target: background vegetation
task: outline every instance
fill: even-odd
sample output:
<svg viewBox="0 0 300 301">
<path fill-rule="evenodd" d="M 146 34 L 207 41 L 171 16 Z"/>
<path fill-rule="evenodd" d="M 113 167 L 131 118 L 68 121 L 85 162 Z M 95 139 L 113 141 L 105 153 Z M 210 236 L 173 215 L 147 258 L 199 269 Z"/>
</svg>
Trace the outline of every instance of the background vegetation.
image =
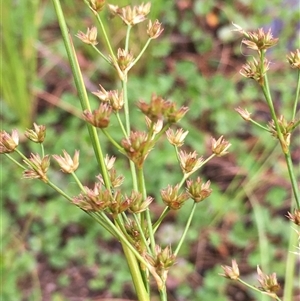
<svg viewBox="0 0 300 301">
<path fill-rule="evenodd" d="M 297 2 L 277 0 L 271 4 L 267 1 L 164 1 L 154 0 L 152 6 L 151 19 L 159 18 L 165 28 L 163 37 L 154 42 L 129 82 L 129 94 L 133 105 L 139 98 L 148 101 L 152 92 L 165 96 L 190 107 L 190 111 L 180 125 L 190 132 L 186 143 L 204 155 L 209 153 L 209 137 L 224 135 L 232 144 L 229 156 L 211 161 L 201 172 L 201 177 L 212 180 L 214 191 L 210 198 L 200 205 L 177 264 L 171 272 L 169 283 L 170 300 L 188 300 L 241 301 L 260 300 L 258 296 L 218 276 L 220 265 L 228 264 L 235 257 L 246 280 L 255 281 L 256 264 L 261 265 L 266 273 L 276 271 L 280 282 L 284 276 L 290 226 L 285 216 L 290 207 L 290 190 L 286 175 L 287 171 L 275 141 L 264 135 L 257 136 L 256 129 L 247 125 L 233 109 L 239 106 L 245 107 L 266 124 L 269 119 L 266 105 L 254 82 L 245 81 L 238 73 L 248 54 L 240 45 L 240 37 L 231 31 L 233 22 L 247 29 L 270 26 L 274 34 L 280 38 L 279 45 L 267 55 L 272 59 L 270 80 L 277 105 L 290 110 L 296 81 L 286 62 L 285 54 L 298 47 L 299 13 Z M 82 212 L 37 181 L 20 180 L 22 171 L 1 156 L 1 230 L 2 254 L 0 260 L 2 280 L 2 299 L 7 301 L 24 300 L 60 301 L 107 300 L 121 296 L 125 299 L 133 299 L 130 276 L 118 243 Z M 22 133 L 33 121 L 47 126 L 46 153 L 61 153 L 62 148 L 71 153 L 76 149 L 81 150 L 79 176 L 86 184 L 94 182 L 94 178 L 98 173 L 93 162 L 93 154 L 83 121 L 74 116 L 80 116 L 79 105 L 51 0 L 7 1 L 2 7 L 1 29 L 2 59 L 1 104 L 1 128 L 8 130 L 18 128 Z M 169 156 L 170 145 L 162 142 L 160 146 L 161 157 L 149 158 L 147 184 L 153 196 L 159 200 L 157 186 L 164 187 L 179 179 L 175 156 Z M 76 48 L 88 91 L 95 91 L 99 83 L 108 89 L 113 88 L 115 80 L 111 72 L 96 55 L 74 38 Z M 93 21 L 82 1 L 65 0 L 64 5 L 71 36 L 91 25 Z M 172 243 L 184 225 L 189 209 L 187 204 L 180 213 L 172 215 L 159 234 L 163 244 Z M 107 25 L 114 35 L 114 42 L 117 46 L 123 35 L 121 24 L 107 19 Z M 52 175 L 70 192 L 76 185 L 58 172 Z M 134 33 L 137 49 L 144 38 L 142 30 Z M 294 148 L 294 163 L 299 164 L 299 139 Z M 161 206 L 159 201 L 154 206 L 154 211 L 160 212 Z M 121 6 L 129 1 L 110 1 Z M 138 126 L 140 116 L 132 116 Z M 161 173 L 155 172 L 163 166 L 167 166 Z M 24 150 L 30 152 L 26 144 Z"/>
</svg>

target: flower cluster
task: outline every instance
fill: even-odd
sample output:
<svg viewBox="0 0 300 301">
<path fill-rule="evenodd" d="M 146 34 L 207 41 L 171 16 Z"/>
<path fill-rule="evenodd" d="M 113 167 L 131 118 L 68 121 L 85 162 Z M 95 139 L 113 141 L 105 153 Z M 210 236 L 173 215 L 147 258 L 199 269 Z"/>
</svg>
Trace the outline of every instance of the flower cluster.
<svg viewBox="0 0 300 301">
<path fill-rule="evenodd" d="M 147 157 L 153 146 L 153 142 L 152 141 L 148 139 L 148 134 L 145 132 L 140 132 L 138 131 L 134 132 L 132 131 L 129 136 L 128 138 L 123 138 L 121 142 L 121 144 L 123 147 L 126 153 L 128 158 L 134 162 L 139 169 L 143 166 L 144 162 Z"/>
<path fill-rule="evenodd" d="M 174 265 L 176 258 L 176 257 L 172 252 L 171 246 L 167 246 L 164 250 L 160 246 L 156 245 L 155 248 L 155 253 L 154 255 L 146 254 L 145 256 L 148 263 L 150 264 L 151 268 L 151 272 L 155 279 L 157 283 L 159 289 L 161 289 L 164 285 L 167 278 L 168 271 L 172 265 Z"/>
<path fill-rule="evenodd" d="M 203 183 L 200 177 L 197 177 L 196 181 L 192 180 L 187 180 L 187 191 L 190 197 L 197 203 L 202 201 L 208 197 L 209 197 L 212 192 L 212 189 L 210 189 L 210 181 L 208 181 L 205 183 Z"/>
<path fill-rule="evenodd" d="M 267 49 L 272 47 L 276 45 L 278 41 L 278 38 L 273 38 L 273 36 L 270 28 L 267 33 L 263 28 L 261 28 L 256 31 L 252 32 L 248 31 L 244 31 L 241 27 L 235 24 L 233 24 L 236 28 L 235 30 L 241 33 L 244 37 L 243 43 L 248 46 L 248 48 L 259 51 L 266 51 Z"/>
<path fill-rule="evenodd" d="M 186 201 L 188 200 L 189 196 L 186 192 L 179 192 L 180 188 L 180 187 L 178 184 L 174 186 L 168 185 L 167 188 L 163 189 L 160 191 L 163 202 L 169 207 L 174 210 L 176 210 L 180 209 L 185 202 Z"/>
<path fill-rule="evenodd" d="M 172 124 L 177 122 L 181 120 L 188 110 L 188 108 L 183 106 L 179 109 L 176 108 L 176 104 L 170 101 L 168 101 L 157 95 L 153 94 L 151 98 L 150 103 L 148 104 L 143 101 L 139 101 L 137 105 L 138 107 L 142 112 L 144 114 L 150 119 L 155 122 L 164 117 L 168 123 Z"/>
<path fill-rule="evenodd" d="M 135 6 L 131 7 L 131 6 L 120 7 L 116 5 L 112 5 L 110 4 L 108 5 L 109 9 L 113 16 L 118 16 L 122 19 L 124 23 L 130 26 L 143 22 L 146 18 L 150 11 L 151 5 L 150 1 L 148 3 Z"/>
<path fill-rule="evenodd" d="M 12 134 L 11 135 L 9 134 L 5 131 L 0 131 L 0 154 L 9 153 L 13 152 L 17 147 L 19 143 L 19 136 L 17 130 L 13 129 L 15 130 L 12 130 Z"/>
</svg>

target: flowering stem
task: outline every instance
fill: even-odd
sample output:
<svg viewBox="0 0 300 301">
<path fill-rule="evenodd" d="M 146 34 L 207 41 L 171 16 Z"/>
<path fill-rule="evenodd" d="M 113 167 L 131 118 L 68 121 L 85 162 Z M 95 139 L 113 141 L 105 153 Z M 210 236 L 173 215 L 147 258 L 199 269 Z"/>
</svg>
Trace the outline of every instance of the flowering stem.
<svg viewBox="0 0 300 301">
<path fill-rule="evenodd" d="M 127 29 L 125 41 L 125 51 L 128 52 L 129 46 L 129 42 L 130 32 L 132 27 L 133 26 L 129 25 L 128 24 Z"/>
<path fill-rule="evenodd" d="M 17 165 L 21 168 L 25 170 L 27 170 L 25 169 L 27 168 L 22 165 L 11 156 L 9 154 L 5 153 L 6 157 L 7 157 Z M 17 152 L 17 149 L 16 150 Z"/>
<path fill-rule="evenodd" d="M 117 118 L 119 125 L 120 126 L 124 136 L 127 138 L 128 136 L 125 129 L 122 121 L 121 121 L 119 113 L 117 112 L 115 115 Z"/>
<path fill-rule="evenodd" d="M 85 190 L 82 184 L 75 173 L 76 172 L 72 172 L 71 174 L 82 191 L 86 191 Z"/>
<path fill-rule="evenodd" d="M 137 62 L 141 57 L 149 45 L 151 41 L 151 39 L 149 38 L 141 51 L 134 61 L 133 64 L 133 65 L 137 63 Z"/>
<path fill-rule="evenodd" d="M 116 142 L 108 132 L 106 129 L 103 128 L 101 129 L 102 131 L 111 143 L 123 154 L 125 154 L 123 147 Z"/>
<path fill-rule="evenodd" d="M 261 129 L 263 129 L 265 131 L 269 131 L 268 128 L 265 127 L 260 124 L 254 120 L 250 118 L 249 121 L 253 124 L 260 128 Z"/>
<path fill-rule="evenodd" d="M 113 51 L 109 40 L 105 29 L 101 19 L 98 13 L 95 14 L 98 22 L 101 28 L 106 44 L 109 50 L 109 52 L 113 60 L 115 60 L 115 56 Z"/>
<path fill-rule="evenodd" d="M 93 44 L 91 44 L 93 48 L 105 61 L 111 65 L 111 63 L 107 57 Z"/>
<path fill-rule="evenodd" d="M 285 268 L 285 278 L 284 276 L 285 282 L 283 300 L 292 300 L 293 291 L 294 283 L 296 268 L 296 257 L 295 253 L 291 252 L 287 252 L 287 256 Z M 297 242 L 297 232 L 291 227 L 290 226 L 290 230 L 289 243 L 288 250 L 292 250 Z"/>
<path fill-rule="evenodd" d="M 160 301 L 167 301 L 167 296 L 165 283 L 162 288 L 159 290 L 160 296 Z"/>
<path fill-rule="evenodd" d="M 81 104 L 82 110 L 87 110 L 91 111 L 89 101 L 85 87 L 81 72 L 71 38 L 69 34 L 62 9 L 59 0 L 52 0 L 55 8 L 62 35 L 70 64 L 72 71 L 75 83 Z M 110 190 L 110 183 L 108 173 L 106 168 L 102 151 L 99 139 L 97 133 L 96 128 L 91 125 L 87 123 L 88 130 L 98 164 L 102 173 L 106 188 Z"/>
<path fill-rule="evenodd" d="M 123 80 L 122 83 L 123 92 L 124 104 L 125 125 L 126 131 L 126 136 L 127 138 L 130 134 L 130 121 L 129 108 L 127 90 L 127 80 Z M 129 162 L 130 166 L 131 174 L 132 175 L 133 187 L 134 190 L 137 190 L 137 180 L 136 171 L 134 163 L 130 160 Z"/>
<path fill-rule="evenodd" d="M 155 242 L 154 237 L 153 230 L 150 213 L 149 208 L 147 208 L 145 212 L 146 220 L 148 228 L 149 236 L 150 240 L 150 244 L 152 252 L 154 255 L 155 246 Z M 145 184 L 143 169 L 142 168 L 138 168 L 138 184 L 139 190 L 142 194 L 144 200 L 146 200 L 147 196 Z M 142 212 L 141 224 L 143 225 L 143 214 Z"/>
<path fill-rule="evenodd" d="M 44 147 L 43 143 L 40 144 L 41 148 L 42 156 L 43 158 L 45 156 Z"/>
<path fill-rule="evenodd" d="M 138 227 L 140 234 L 142 238 L 143 242 L 145 245 L 149 254 L 151 254 L 151 251 L 147 242 L 146 238 L 144 234 L 144 232 L 141 225 L 137 215 L 135 214 L 133 214 L 134 219 Z"/>
<path fill-rule="evenodd" d="M 297 108 L 297 104 L 299 99 L 300 89 L 300 70 L 298 70 L 298 75 L 297 86 L 295 99 L 294 104 L 293 111 L 292 120 L 295 120 Z"/>
<path fill-rule="evenodd" d="M 70 201 L 71 202 L 72 202 L 72 198 L 68 196 L 65 192 L 55 185 L 55 184 L 48 180 L 48 181 L 49 182 L 45 183 L 55 190 L 60 194 Z"/>
<path fill-rule="evenodd" d="M 289 175 L 292 186 L 293 191 L 295 199 L 298 209 L 300 209 L 300 195 L 297 180 L 293 169 L 293 165 L 290 152 L 286 153 L 285 154 L 285 159 L 287 164 L 288 170 Z"/>
<path fill-rule="evenodd" d="M 153 232 L 154 234 L 157 230 L 159 226 L 166 216 L 170 210 L 170 208 L 171 207 L 167 206 L 162 213 L 159 218 L 155 223 L 153 226 Z"/>
<path fill-rule="evenodd" d="M 264 292 L 253 286 L 244 281 L 240 278 L 238 278 L 237 281 L 238 281 L 249 288 L 251 288 L 253 290 L 262 294 L 264 294 Z M 274 294 L 275 295 L 269 296 L 273 298 L 274 298 L 279 301 L 281 301 L 281 300 L 278 296 Z"/>
<path fill-rule="evenodd" d="M 192 208 L 192 209 L 187 222 L 185 228 L 185 229 L 181 237 L 177 247 L 174 253 L 174 254 L 176 257 L 183 243 L 186 236 L 188 230 L 190 226 L 193 216 L 194 215 L 197 203 L 195 201 Z"/>
</svg>

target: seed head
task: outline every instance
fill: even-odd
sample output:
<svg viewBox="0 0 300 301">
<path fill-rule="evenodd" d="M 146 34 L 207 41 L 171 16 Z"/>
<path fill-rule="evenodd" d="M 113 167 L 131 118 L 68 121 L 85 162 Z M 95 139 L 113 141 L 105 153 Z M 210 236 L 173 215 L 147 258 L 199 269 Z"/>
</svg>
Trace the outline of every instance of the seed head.
<svg viewBox="0 0 300 301">
<path fill-rule="evenodd" d="M 152 139 L 162 130 L 163 126 L 163 119 L 159 119 L 155 122 L 154 122 L 149 118 L 146 116 L 145 115 L 145 119 L 147 127 L 152 132 L 152 136 L 151 139 Z"/>
<path fill-rule="evenodd" d="M 290 140 L 291 134 L 294 129 L 295 123 L 295 121 L 293 121 L 287 122 L 287 121 L 283 115 L 281 115 L 277 120 L 278 125 L 279 125 L 280 131 L 282 134 L 284 139 L 285 149 L 286 147 L 287 149 L 290 144 Z M 278 135 L 274 120 L 273 120 L 269 122 L 268 127 L 269 131 L 273 137 L 278 138 Z"/>
<path fill-rule="evenodd" d="M 239 272 L 239 268 L 236 262 L 236 260 L 232 260 L 232 266 L 221 266 L 224 271 L 224 274 L 219 274 L 222 276 L 226 278 L 233 279 L 231 280 L 236 280 L 238 279 L 240 274 Z"/>
<path fill-rule="evenodd" d="M 84 111 L 83 114 L 85 120 L 94 126 L 100 128 L 105 128 L 109 125 L 111 112 L 112 112 L 112 108 L 109 104 L 105 103 L 101 103 L 98 109 L 93 111 L 93 113 L 87 110 Z"/>
<path fill-rule="evenodd" d="M 298 49 L 297 48 L 294 52 L 290 52 L 290 53 L 289 57 L 287 54 L 287 59 L 292 68 L 295 68 L 300 69 L 300 50 Z"/>
<path fill-rule="evenodd" d="M 148 36 L 152 39 L 154 39 L 158 38 L 161 34 L 163 32 L 164 28 L 162 28 L 162 24 L 157 20 L 156 19 L 154 23 L 153 24 L 151 20 L 149 20 L 147 28 L 147 32 Z"/>
<path fill-rule="evenodd" d="M 171 123 L 176 123 L 180 121 L 182 119 L 189 109 L 188 107 L 183 106 L 179 109 L 177 111 L 176 105 L 174 102 L 168 101 L 165 106 L 165 108 L 164 115 L 168 123 L 173 124 Z"/>
<path fill-rule="evenodd" d="M 276 45 L 278 41 L 278 38 L 273 38 L 273 36 L 270 28 L 266 33 L 262 27 L 255 32 L 248 32 L 246 33 L 246 37 L 242 42 L 246 45 L 251 49 L 260 51 L 264 50 L 263 51 Z"/>
<path fill-rule="evenodd" d="M 245 77 L 247 78 L 251 78 L 255 80 L 261 85 L 264 83 L 264 77 L 266 73 L 269 69 L 269 61 L 266 59 L 264 59 L 264 61 L 263 68 L 262 68 L 260 63 L 254 58 L 253 57 L 253 61 L 248 62 L 242 66 L 242 69 L 240 70 L 240 74 Z"/>
<path fill-rule="evenodd" d="M 25 132 L 25 136 L 32 141 L 36 143 L 41 143 L 44 141 L 46 134 L 46 126 L 44 125 L 38 125 L 35 123 L 33 123 L 34 129 L 27 129 Z"/>
<path fill-rule="evenodd" d="M 62 171 L 65 173 L 73 173 L 78 168 L 79 164 L 79 151 L 75 149 L 75 153 L 73 159 L 70 156 L 65 150 L 63 150 L 64 156 L 54 155 L 53 154 L 53 158 L 57 161 L 60 166 Z"/>
<path fill-rule="evenodd" d="M 187 153 L 186 151 L 181 150 L 179 153 L 179 160 L 181 168 L 184 174 L 192 173 L 194 172 L 201 167 L 203 162 L 203 158 L 198 156 L 199 155 L 195 152 L 197 151 Z"/>
<path fill-rule="evenodd" d="M 72 198 L 72 202 L 77 206 L 86 211 L 96 212 L 106 210 L 109 205 L 111 202 L 111 194 L 108 189 L 103 188 L 102 184 L 99 182 L 95 183 L 93 190 L 85 186 L 84 191 L 77 196 Z"/>
<path fill-rule="evenodd" d="M 232 24 L 236 27 L 235 31 L 237 31 L 241 33 L 244 37 L 243 43 L 248 46 L 248 48 L 259 51 L 264 51 L 267 49 L 272 47 L 277 44 L 278 40 L 278 38 L 273 38 L 273 36 L 270 28 L 267 33 L 263 28 L 261 28 L 256 31 L 252 32 L 243 30 L 242 27 L 239 26 L 235 24 Z"/>
<path fill-rule="evenodd" d="M 251 119 L 251 113 L 248 112 L 247 109 L 244 109 L 240 107 L 236 108 L 235 107 L 235 111 L 237 111 L 242 118 L 247 121 L 250 121 Z"/>
<path fill-rule="evenodd" d="M 93 45 L 97 45 L 98 44 L 97 39 L 97 29 L 96 27 L 92 27 L 90 30 L 88 27 L 86 34 L 81 31 L 80 30 L 76 36 L 77 37 L 83 42 L 87 44 Z"/>
<path fill-rule="evenodd" d="M 89 0 L 89 3 L 91 7 L 94 11 L 98 12 L 102 11 L 105 5 L 105 0 Z"/>
<path fill-rule="evenodd" d="M 210 189 L 210 181 L 205 182 L 207 183 L 202 183 L 202 181 L 200 177 L 197 177 L 196 181 L 191 180 L 187 180 L 187 191 L 190 197 L 197 203 L 198 203 L 209 197 L 212 192 L 212 189 Z"/>
<path fill-rule="evenodd" d="M 107 170 L 111 170 L 114 166 L 114 165 L 116 158 L 117 157 L 111 156 L 110 158 L 108 154 L 106 154 L 105 159 L 105 163 Z"/>
<path fill-rule="evenodd" d="M 261 285 L 261 287 L 259 287 L 259 289 L 267 293 L 271 296 L 276 297 L 276 293 L 280 288 L 280 286 L 277 281 L 276 273 L 272 273 L 271 275 L 267 275 L 262 272 L 259 267 L 258 265 L 257 268 L 258 280 Z"/>
<path fill-rule="evenodd" d="M 145 160 L 153 146 L 153 142 L 152 141 L 148 139 L 148 134 L 144 132 L 140 132 L 136 131 L 138 132 L 131 132 L 129 137 L 122 140 L 121 143 L 129 159 L 130 159 L 136 164 L 138 168 L 142 167 L 143 164 Z"/>
<path fill-rule="evenodd" d="M 184 202 L 188 200 L 189 197 L 187 193 L 183 192 L 179 193 L 179 190 L 180 188 L 178 184 L 174 186 L 168 185 L 166 189 L 163 189 L 160 191 L 163 202 L 169 207 L 174 210 L 178 210 L 179 209 L 183 206 Z"/>
<path fill-rule="evenodd" d="M 172 252 L 171 246 L 167 246 L 164 250 L 160 246 L 156 245 L 155 248 L 155 254 L 151 255 L 147 253 L 145 256 L 145 258 L 150 265 L 151 266 L 150 270 L 156 281 L 159 288 L 162 288 L 165 282 L 166 282 L 168 271 L 175 263 L 176 257 Z"/>
<path fill-rule="evenodd" d="M 129 211 L 133 213 L 140 213 L 146 210 L 149 206 L 152 203 L 153 199 L 152 197 L 147 197 L 145 201 L 141 193 L 136 191 L 132 191 L 130 197 L 129 197 L 132 201 Z"/>
<path fill-rule="evenodd" d="M 227 151 L 228 149 L 231 145 L 229 142 L 222 138 L 224 137 L 222 136 L 217 140 L 211 137 L 211 147 L 212 151 L 216 156 L 220 157 L 228 153 Z"/>
<path fill-rule="evenodd" d="M 25 160 L 24 161 L 28 166 L 30 168 L 23 172 L 23 177 L 29 179 L 39 179 L 46 183 L 48 182 L 48 179 L 46 174 L 48 169 L 50 165 L 50 157 L 51 156 L 47 155 L 42 158 L 40 158 L 39 154 L 34 154 L 32 153 L 30 159 L 29 157 L 29 161 Z"/>
<path fill-rule="evenodd" d="M 286 215 L 289 219 L 290 220 L 297 225 L 300 226 L 300 209 L 295 209 L 293 214 L 292 215 L 289 211 L 287 215 Z"/>
<path fill-rule="evenodd" d="M 149 3 L 138 5 L 140 6 L 132 6 L 134 7 L 129 6 L 121 7 L 114 5 L 108 5 L 110 11 L 113 16 L 118 16 L 122 19 L 124 23 L 130 26 L 140 23 L 146 20 L 146 16 L 149 14 L 151 6 L 151 5 L 150 1 Z"/>
<path fill-rule="evenodd" d="M 0 154 L 9 153 L 13 152 L 17 147 L 19 143 L 19 137 L 18 133 L 16 129 L 13 129 L 11 135 L 9 134 L 5 131 L 4 130 L 0 131 Z"/>
<path fill-rule="evenodd" d="M 118 90 L 114 90 L 106 91 L 100 84 L 100 90 L 97 91 L 92 93 L 97 96 L 100 100 L 104 102 L 108 102 L 112 108 L 114 112 L 116 112 L 122 109 L 124 105 L 123 94 L 123 92 L 119 93 L 119 91 Z"/>
<path fill-rule="evenodd" d="M 184 140 L 188 133 L 188 131 L 183 131 L 183 128 L 177 129 L 175 133 L 174 132 L 170 127 L 166 132 L 167 138 L 170 143 L 171 144 L 177 147 L 179 147 L 183 145 L 184 144 Z"/>
</svg>

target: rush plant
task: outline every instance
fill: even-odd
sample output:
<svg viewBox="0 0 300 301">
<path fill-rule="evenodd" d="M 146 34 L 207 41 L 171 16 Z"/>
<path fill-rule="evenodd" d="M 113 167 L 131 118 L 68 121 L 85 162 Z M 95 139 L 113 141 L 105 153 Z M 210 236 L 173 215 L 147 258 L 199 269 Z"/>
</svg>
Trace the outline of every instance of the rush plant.
<svg viewBox="0 0 300 301">
<path fill-rule="evenodd" d="M 102 57 L 103 63 L 115 71 L 119 82 L 115 90 L 108 90 L 99 83 L 99 90 L 92 93 L 99 99 L 98 107 L 92 108 L 84 83 L 73 45 L 59 0 L 53 0 L 69 60 L 82 109 L 82 117 L 87 126 L 99 173 L 93 186 L 88 186 L 77 176 L 76 171 L 80 166 L 80 153 L 78 149 L 71 155 L 64 150 L 62 155 L 55 154 L 51 156 L 43 145 L 46 135 L 46 126 L 34 123 L 33 128 L 26 130 L 25 137 L 40 146 L 40 151 L 27 157 L 19 147 L 19 133 L 14 129 L 10 134 L 1 130 L 0 139 L 0 152 L 23 169 L 23 178 L 42 181 L 70 202 L 90 216 L 121 243 L 129 268 L 138 300 L 143 301 L 150 300 L 151 293 L 150 280 L 155 280 L 161 300 L 167 300 L 166 282 L 169 270 L 174 264 L 192 221 L 197 205 L 211 195 L 210 181 L 205 181 L 193 175 L 210 160 L 217 156 L 224 156 L 231 144 L 221 136 L 217 139 L 211 138 L 211 155 L 205 159 L 195 151 L 184 148 L 184 140 L 188 133 L 177 125 L 189 110 L 184 106 L 178 108 L 175 102 L 153 93 L 149 102 L 140 99 L 137 103 L 128 94 L 128 85 L 131 69 L 137 64 L 151 42 L 159 37 L 163 32 L 163 25 L 157 20 L 148 20 L 144 33 L 149 37 L 139 53 L 131 53 L 131 30 L 147 19 L 151 7 L 150 3 L 133 6 L 119 7 L 115 5 L 106 5 L 104 0 L 84 0 L 85 3 L 97 21 L 97 25 L 77 34 L 77 38 L 91 47 Z M 148 192 L 145 177 L 147 170 L 147 156 L 153 152 L 153 156 L 161 156 L 156 149 L 158 140 L 166 138 L 174 148 L 174 154 L 177 158 L 180 172 L 182 176 L 180 183 L 171 183 L 166 187 L 160 187 L 160 200 L 153 198 Z M 155 234 L 170 211 L 178 211 L 188 201 L 194 202 L 186 223 L 185 228 L 176 246 L 160 245 Z M 117 50 L 112 47 L 102 20 L 102 11 L 107 8 L 113 18 L 121 18 L 127 29 L 123 44 Z M 71 196 L 52 179 L 49 170 L 52 166 L 51 159 L 55 161 L 63 173 L 71 175 L 79 187 Z M 131 178 L 125 178 L 120 170 L 115 169 L 115 160 L 125 160 L 124 168 L 130 167 Z M 151 213 L 151 203 L 162 201 L 164 207 L 158 218 Z M 103 146 L 104 138 L 108 141 L 119 157 L 107 155 Z M 118 125 L 122 138 L 117 140 L 110 128 L 111 120 Z M 144 117 L 144 124 L 131 118 L 132 110 L 138 110 Z M 97 40 L 98 28 L 105 41 L 106 49 L 99 49 Z M 124 181 L 131 190 L 125 188 Z M 19 156 L 20 160 L 14 156 Z"/>
<path fill-rule="evenodd" d="M 298 173 L 293 163 L 292 158 L 291 151 L 293 147 L 297 147 L 297 138 L 296 129 L 299 125 L 300 121 L 297 117 L 297 112 L 299 103 L 300 81 L 300 52 L 299 48 L 287 55 L 287 60 L 291 67 L 297 71 L 297 80 L 296 89 L 291 100 L 292 105 L 290 112 L 290 116 L 283 116 L 280 112 L 282 108 L 276 108 L 271 91 L 267 74 L 272 65 L 266 55 L 267 50 L 277 44 L 278 38 L 273 37 L 271 30 L 266 31 L 262 28 L 252 32 L 243 30 L 240 26 L 235 25 L 236 29 L 243 37 L 242 44 L 244 44 L 250 49 L 255 51 L 257 55 L 248 62 L 242 66 L 240 73 L 244 77 L 255 80 L 262 92 L 269 109 L 270 119 L 269 124 L 265 125 L 260 123 L 251 117 L 251 113 L 246 109 L 239 107 L 236 110 L 244 120 L 251 123 L 262 131 L 268 132 L 272 138 L 276 140 L 280 146 L 287 168 L 290 184 L 291 182 L 291 195 L 290 200 L 291 212 L 288 212 L 286 216 L 298 229 L 291 228 L 289 248 L 286 261 L 285 286 L 283 296 L 283 300 L 293 300 L 293 291 L 294 283 L 299 283 L 298 273 L 296 267 L 296 255 L 299 255 L 291 248 L 295 248 L 296 238 L 300 239 L 300 233 L 299 229 L 300 223 L 300 201 L 299 182 L 297 182 Z M 256 287 L 245 282 L 241 279 L 238 265 L 234 259 L 231 266 L 223 266 L 224 273 L 224 277 L 241 282 L 252 289 L 279 301 L 278 291 L 280 290 L 280 286 L 277 280 L 276 273 L 268 274 L 264 274 L 258 265 L 257 268 L 258 279 L 260 286 Z"/>
</svg>

